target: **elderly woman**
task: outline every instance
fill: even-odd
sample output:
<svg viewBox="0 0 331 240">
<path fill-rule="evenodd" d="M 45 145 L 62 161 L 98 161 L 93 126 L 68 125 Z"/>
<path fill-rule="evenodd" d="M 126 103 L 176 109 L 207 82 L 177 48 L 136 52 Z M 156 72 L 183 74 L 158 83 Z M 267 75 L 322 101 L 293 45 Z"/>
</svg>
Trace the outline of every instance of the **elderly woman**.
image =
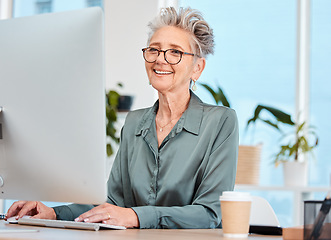
<svg viewBox="0 0 331 240">
<path fill-rule="evenodd" d="M 75 204 L 50 208 L 39 202 L 17 202 L 9 209 L 7 217 L 14 216 L 32 215 L 36 218 L 62 219 L 89 222 L 101 222 L 133 228 L 214 228 L 220 226 L 221 216 L 219 197 L 223 191 L 234 189 L 238 143 L 238 126 L 235 112 L 228 108 L 204 104 L 189 88 L 195 89 L 195 83 L 199 78 L 204 69 L 207 55 L 213 53 L 214 41 L 212 31 L 199 12 L 189 9 L 180 9 L 178 14 L 174 8 L 167 8 L 162 10 L 157 18 L 149 24 L 151 31 L 147 47 L 142 50 L 149 82 L 158 92 L 159 100 L 150 108 L 133 111 L 128 114 L 121 135 L 120 147 L 113 165 L 108 183 L 108 202 L 97 206 Z"/>
</svg>

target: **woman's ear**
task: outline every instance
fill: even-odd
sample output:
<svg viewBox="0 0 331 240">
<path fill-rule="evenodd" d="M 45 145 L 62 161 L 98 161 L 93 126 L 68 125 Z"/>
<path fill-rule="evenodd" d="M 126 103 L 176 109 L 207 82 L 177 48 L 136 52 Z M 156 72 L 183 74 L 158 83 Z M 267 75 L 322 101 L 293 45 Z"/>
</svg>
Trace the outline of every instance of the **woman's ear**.
<svg viewBox="0 0 331 240">
<path fill-rule="evenodd" d="M 204 58 L 198 58 L 194 64 L 193 72 L 192 77 L 192 79 L 198 80 L 198 79 L 202 73 L 205 67 L 206 61 L 206 59 Z"/>
</svg>

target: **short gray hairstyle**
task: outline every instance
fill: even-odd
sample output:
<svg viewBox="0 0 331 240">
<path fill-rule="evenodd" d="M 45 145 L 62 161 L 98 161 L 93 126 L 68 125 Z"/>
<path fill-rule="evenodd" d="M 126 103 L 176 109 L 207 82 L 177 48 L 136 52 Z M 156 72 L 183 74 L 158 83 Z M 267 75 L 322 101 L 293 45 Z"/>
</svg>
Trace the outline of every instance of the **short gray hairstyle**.
<svg viewBox="0 0 331 240">
<path fill-rule="evenodd" d="M 149 44 L 152 37 L 155 32 L 161 28 L 167 26 L 174 26 L 184 30 L 191 33 L 192 39 L 191 46 L 193 52 L 201 57 L 205 57 L 209 54 L 214 54 L 214 37 L 212 28 L 209 25 L 204 19 L 202 15 L 199 11 L 189 8 L 179 8 L 178 13 L 174 7 L 169 7 L 167 8 L 162 8 L 158 16 L 152 21 L 148 25 L 152 31 L 149 32 L 148 43 Z"/>
</svg>

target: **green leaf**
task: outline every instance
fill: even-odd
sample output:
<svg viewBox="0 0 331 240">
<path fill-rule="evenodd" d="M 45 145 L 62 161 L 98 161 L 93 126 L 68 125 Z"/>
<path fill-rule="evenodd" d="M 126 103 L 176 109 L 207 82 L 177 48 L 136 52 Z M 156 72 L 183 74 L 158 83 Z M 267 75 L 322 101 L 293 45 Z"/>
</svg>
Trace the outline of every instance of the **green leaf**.
<svg viewBox="0 0 331 240">
<path fill-rule="evenodd" d="M 106 102 L 105 100 L 106 106 L 106 135 L 110 137 L 111 141 L 106 144 L 107 155 L 109 156 L 113 154 L 113 147 L 110 145 L 114 143 L 119 143 L 120 139 L 116 136 L 116 129 L 114 125 L 114 124 L 117 120 L 117 108 L 120 95 L 115 91 L 114 90 L 110 90 L 106 95 Z"/>
<path fill-rule="evenodd" d="M 212 96 L 213 97 L 216 104 L 220 103 L 219 102 L 218 96 L 214 90 L 208 85 L 206 84 L 201 83 L 199 84 L 205 88 L 205 89 L 209 91 L 209 92 Z"/>
<path fill-rule="evenodd" d="M 267 120 L 260 117 L 260 113 L 264 110 L 270 113 L 275 117 L 275 121 L 290 125 L 295 125 L 295 124 L 292 120 L 290 115 L 280 110 L 273 107 L 261 105 L 258 105 L 255 110 L 252 118 L 248 120 L 246 127 L 247 128 L 251 123 L 255 123 L 258 120 L 260 120 L 264 122 L 269 125 L 278 130 L 280 130 L 277 123 L 270 121 L 272 120 Z"/>
<path fill-rule="evenodd" d="M 115 91 L 111 90 L 110 90 L 107 95 L 108 97 L 108 102 L 110 106 L 117 108 L 120 95 Z"/>
<path fill-rule="evenodd" d="M 106 146 L 107 152 L 107 156 L 111 156 L 113 154 L 113 150 L 111 145 L 108 143 Z"/>
<path fill-rule="evenodd" d="M 217 88 L 217 92 L 208 85 L 203 83 L 199 83 L 199 85 L 203 86 L 212 96 L 213 97 L 216 104 L 217 105 L 219 105 L 221 102 L 223 106 L 230 107 L 230 104 L 221 87 L 219 85 Z"/>
<path fill-rule="evenodd" d="M 304 121 L 302 124 L 301 123 L 297 129 L 297 134 L 298 134 L 303 130 L 305 123 Z"/>
<path fill-rule="evenodd" d="M 273 123 L 269 120 L 265 120 L 261 119 L 262 121 L 275 128 L 279 130 L 280 130 L 277 124 L 275 123 Z"/>
<path fill-rule="evenodd" d="M 228 102 L 227 98 L 224 93 L 220 87 L 218 87 L 218 94 L 217 94 L 220 101 L 222 102 L 223 106 L 230 107 L 230 103 Z"/>
<path fill-rule="evenodd" d="M 114 108 L 110 108 L 109 113 L 108 117 L 107 115 L 109 121 L 114 122 L 116 122 L 117 118 L 117 113 L 115 109 Z"/>
</svg>

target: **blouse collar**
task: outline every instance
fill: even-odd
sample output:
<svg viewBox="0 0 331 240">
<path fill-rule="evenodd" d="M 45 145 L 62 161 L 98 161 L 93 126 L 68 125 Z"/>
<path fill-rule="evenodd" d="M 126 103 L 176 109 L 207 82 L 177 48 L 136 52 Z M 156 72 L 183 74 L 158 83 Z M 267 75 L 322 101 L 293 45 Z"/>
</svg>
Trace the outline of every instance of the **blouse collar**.
<svg viewBox="0 0 331 240">
<path fill-rule="evenodd" d="M 200 128 L 203 115 L 203 103 L 197 95 L 190 91 L 190 101 L 188 107 L 181 117 L 176 125 L 175 133 L 182 131 L 183 127 L 187 131 L 198 136 Z M 156 113 L 159 106 L 159 99 L 154 104 L 143 116 L 136 130 L 135 134 L 138 135 L 142 134 L 145 135 L 149 129 L 154 124 L 152 124 L 155 119 Z"/>
</svg>

